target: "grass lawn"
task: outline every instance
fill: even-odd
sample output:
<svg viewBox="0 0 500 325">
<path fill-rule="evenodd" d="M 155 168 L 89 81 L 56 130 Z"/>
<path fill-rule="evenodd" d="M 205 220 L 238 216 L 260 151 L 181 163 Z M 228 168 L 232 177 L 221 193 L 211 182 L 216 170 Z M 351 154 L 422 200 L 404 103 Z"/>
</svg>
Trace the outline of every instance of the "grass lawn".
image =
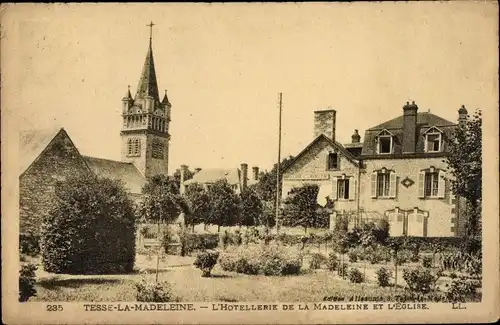
<svg viewBox="0 0 500 325">
<path fill-rule="evenodd" d="M 201 272 L 192 265 L 194 257 L 167 256 L 165 260 L 160 261 L 159 281 L 167 281 L 172 284 L 174 295 L 182 301 L 266 301 L 273 302 L 322 301 L 325 296 L 336 296 L 341 297 L 347 295 L 379 296 L 389 294 L 395 289 L 378 287 L 375 283 L 353 284 L 340 278 L 336 273 L 325 270 L 307 270 L 307 265 L 302 275 L 278 277 L 279 276 L 247 275 L 223 271 L 218 265 L 214 268 L 211 278 L 201 278 Z M 137 273 L 124 275 L 58 275 L 45 272 L 39 267 L 37 274 L 37 296 L 29 301 L 135 301 L 135 283 L 145 278 L 150 281 L 155 281 L 156 258 L 148 259 L 144 256 L 138 255 L 136 262 Z"/>
</svg>

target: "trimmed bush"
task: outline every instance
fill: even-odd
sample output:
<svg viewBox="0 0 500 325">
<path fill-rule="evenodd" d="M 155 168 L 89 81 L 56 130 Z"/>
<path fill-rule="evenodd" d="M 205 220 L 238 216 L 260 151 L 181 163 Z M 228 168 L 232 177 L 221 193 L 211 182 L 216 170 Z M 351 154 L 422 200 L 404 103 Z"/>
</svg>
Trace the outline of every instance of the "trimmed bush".
<svg viewBox="0 0 500 325">
<path fill-rule="evenodd" d="M 327 263 L 327 267 L 329 271 L 334 271 L 338 269 L 339 262 L 337 257 L 335 253 L 330 253 L 328 257 Z"/>
<path fill-rule="evenodd" d="M 404 270 L 403 274 L 403 278 L 405 281 L 408 287 L 412 292 L 420 294 L 426 294 L 430 292 L 434 289 L 435 284 L 439 277 L 439 275 L 433 275 L 429 269 L 423 269 L 419 268 L 419 269 L 408 270 Z"/>
<path fill-rule="evenodd" d="M 187 234 L 185 241 L 185 250 L 187 255 L 194 251 L 201 250 L 210 250 L 218 248 L 219 234 Z"/>
<path fill-rule="evenodd" d="M 19 237 L 19 245 L 20 253 L 23 254 L 30 256 L 38 256 L 40 253 L 40 236 L 35 234 L 29 233 L 25 233 L 27 234 L 20 234 Z"/>
<path fill-rule="evenodd" d="M 203 252 L 199 252 L 194 263 L 196 267 L 202 270 L 202 277 L 209 277 L 211 273 L 211 271 L 216 264 L 219 257 L 219 252 L 213 251 L 207 251 Z"/>
<path fill-rule="evenodd" d="M 349 262 L 353 263 L 357 262 L 360 257 L 359 252 L 353 249 L 350 249 L 348 253 Z"/>
<path fill-rule="evenodd" d="M 422 260 L 422 266 L 426 268 L 431 268 L 432 266 L 432 257 L 428 256 L 424 256 Z"/>
<path fill-rule="evenodd" d="M 70 178 L 63 182 L 58 182 L 55 187 L 55 199 L 48 215 L 44 217 L 41 232 L 41 247 L 42 263 L 45 271 L 53 273 L 83 274 L 127 273 L 133 271 L 135 259 L 135 244 L 136 228 L 133 206 L 133 202 L 121 183 L 115 180 L 93 177 L 77 177 Z"/>
<path fill-rule="evenodd" d="M 349 279 L 351 283 L 360 283 L 364 282 L 363 274 L 356 268 L 351 268 L 349 274 Z"/>
<path fill-rule="evenodd" d="M 384 267 L 382 267 L 376 272 L 378 285 L 381 287 L 386 287 L 390 285 L 389 280 L 392 275 L 392 272 Z"/>
<path fill-rule="evenodd" d="M 171 285 L 167 282 L 147 282 L 144 280 L 136 283 L 136 297 L 137 301 L 142 302 L 169 302 L 174 301 L 172 293 Z"/>
<path fill-rule="evenodd" d="M 34 264 L 23 264 L 19 272 L 19 302 L 24 302 L 28 301 L 30 297 L 36 296 L 37 292 L 35 288 L 36 278 L 35 270 L 36 272 L 37 268 Z"/>
<path fill-rule="evenodd" d="M 318 253 L 314 253 L 312 254 L 311 255 L 309 265 L 310 269 L 320 269 L 324 263 L 325 264 L 327 262 L 327 258 L 322 254 Z"/>
<path fill-rule="evenodd" d="M 470 301 L 472 297 L 476 294 L 476 286 L 473 282 L 468 280 L 464 277 L 454 280 L 450 286 L 446 294 L 448 299 L 453 302 L 463 302 Z"/>
</svg>

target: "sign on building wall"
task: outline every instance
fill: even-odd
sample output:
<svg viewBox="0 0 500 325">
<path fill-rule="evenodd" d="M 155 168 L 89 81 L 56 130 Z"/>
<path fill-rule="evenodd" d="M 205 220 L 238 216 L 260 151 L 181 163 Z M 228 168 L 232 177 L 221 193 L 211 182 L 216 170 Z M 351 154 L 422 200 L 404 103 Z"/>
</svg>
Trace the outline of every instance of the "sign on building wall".
<svg viewBox="0 0 500 325">
<path fill-rule="evenodd" d="M 330 179 L 330 175 L 327 173 L 319 173 L 315 174 L 311 174 L 293 175 L 284 175 L 284 179 L 289 180 L 326 180 Z"/>
</svg>

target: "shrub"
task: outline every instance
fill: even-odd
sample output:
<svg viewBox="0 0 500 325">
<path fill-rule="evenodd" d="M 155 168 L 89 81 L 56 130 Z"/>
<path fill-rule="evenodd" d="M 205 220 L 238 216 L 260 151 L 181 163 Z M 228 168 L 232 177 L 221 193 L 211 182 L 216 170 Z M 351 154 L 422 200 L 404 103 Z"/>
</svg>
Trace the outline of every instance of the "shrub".
<svg viewBox="0 0 500 325">
<path fill-rule="evenodd" d="M 147 282 L 144 280 L 136 283 L 136 297 L 137 301 L 142 302 L 169 302 L 174 300 L 173 298 L 171 285 L 167 282 L 156 282 L 158 283 L 151 282 Z"/>
<path fill-rule="evenodd" d="M 359 252 L 353 249 L 350 249 L 348 253 L 348 257 L 350 262 L 353 263 L 357 262 L 360 256 L 359 257 Z"/>
<path fill-rule="evenodd" d="M 40 236 L 35 234 L 29 233 L 25 233 L 27 234 L 20 234 L 19 239 L 19 243 L 20 253 L 23 254 L 30 256 L 36 256 L 40 254 Z"/>
<path fill-rule="evenodd" d="M 422 263 L 423 267 L 427 268 L 431 268 L 432 266 L 432 257 L 428 256 L 424 256 L 422 260 Z"/>
<path fill-rule="evenodd" d="M 390 285 L 389 280 L 392 275 L 392 272 L 384 267 L 382 267 L 376 272 L 378 285 L 381 287 L 386 287 Z"/>
<path fill-rule="evenodd" d="M 120 182 L 105 178 L 76 176 L 56 184 L 54 200 L 50 210 L 43 220 L 41 232 L 41 247 L 42 263 L 45 270 L 52 273 L 85 274 L 124 273 L 132 272 L 135 260 L 135 235 L 136 237 L 134 206 L 129 195 Z"/>
<path fill-rule="evenodd" d="M 363 276 L 363 274 L 356 268 L 351 268 L 350 272 L 349 273 L 349 279 L 351 283 L 360 283 L 364 281 Z"/>
<path fill-rule="evenodd" d="M 23 264 L 19 272 L 19 302 L 24 302 L 28 301 L 30 297 L 36 296 L 37 292 L 35 288 L 36 278 L 35 270 L 36 272 L 37 268 L 34 264 Z"/>
<path fill-rule="evenodd" d="M 191 253 L 192 251 L 199 250 L 209 250 L 217 248 L 219 238 L 218 234 L 187 234 L 186 239 L 186 245 L 185 249 L 187 254 Z"/>
<path fill-rule="evenodd" d="M 310 269 L 320 269 L 322 265 L 326 263 L 327 262 L 327 258 L 322 254 L 318 253 L 312 253 L 311 256 L 309 265 Z"/>
<path fill-rule="evenodd" d="M 219 252 L 213 251 L 207 251 L 203 252 L 197 254 L 194 264 L 197 268 L 198 268 L 202 270 L 202 277 L 209 277 L 211 272 L 211 271 L 216 264 L 219 257 Z"/>
<path fill-rule="evenodd" d="M 469 297 L 476 295 L 476 285 L 472 281 L 468 281 L 465 277 L 461 277 L 458 279 L 454 280 L 450 286 L 446 295 L 448 299 L 452 302 L 465 302 L 471 299 Z"/>
<path fill-rule="evenodd" d="M 433 288 L 436 282 L 440 275 L 433 275 L 429 269 L 419 269 L 407 270 L 409 269 L 403 271 L 403 277 L 409 289 L 413 292 L 421 294 L 426 294 L 430 292 Z"/>
<path fill-rule="evenodd" d="M 347 274 L 348 264 L 346 263 L 344 263 L 339 266 L 341 267 L 338 267 L 337 271 L 338 275 L 342 277 L 343 279 Z"/>
<path fill-rule="evenodd" d="M 238 247 L 239 246 L 241 245 L 243 241 L 241 232 L 238 230 L 236 230 L 235 233 L 235 243 Z"/>
<path fill-rule="evenodd" d="M 406 250 L 400 250 L 397 255 L 397 265 L 402 265 L 409 262 L 410 259 L 412 255 L 410 251 Z"/>
<path fill-rule="evenodd" d="M 169 254 L 173 253 L 173 252 L 170 245 L 173 241 L 173 235 L 172 231 L 168 225 L 165 227 L 164 228 L 161 235 L 161 244 L 164 249 L 165 254 Z"/>
<path fill-rule="evenodd" d="M 327 264 L 327 266 L 328 270 L 333 271 L 337 270 L 338 266 L 338 259 L 335 253 L 330 253 L 328 257 Z"/>
</svg>

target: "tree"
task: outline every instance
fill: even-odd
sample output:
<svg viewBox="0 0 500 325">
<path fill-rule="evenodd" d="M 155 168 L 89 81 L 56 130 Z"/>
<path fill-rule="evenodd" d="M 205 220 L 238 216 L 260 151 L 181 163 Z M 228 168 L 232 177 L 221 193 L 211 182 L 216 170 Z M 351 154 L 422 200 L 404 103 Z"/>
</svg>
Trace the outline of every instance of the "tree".
<svg viewBox="0 0 500 325">
<path fill-rule="evenodd" d="M 448 143 L 450 154 L 444 161 L 448 164 L 448 171 L 455 177 L 451 181 L 451 189 L 456 196 L 465 198 L 470 207 L 468 213 L 467 228 L 467 237 L 473 237 L 480 234 L 481 211 L 480 211 L 482 192 L 482 133 L 481 129 L 482 123 L 482 117 L 481 110 L 477 110 L 471 117 L 467 114 L 465 121 L 460 123 L 456 129 L 453 136 L 453 140 Z"/>
<path fill-rule="evenodd" d="M 260 199 L 252 188 L 247 188 L 240 194 L 241 198 L 241 217 L 239 221 L 240 225 L 249 227 L 250 226 L 258 225 L 262 214 L 263 214 L 263 205 Z"/>
<path fill-rule="evenodd" d="M 173 175 L 173 178 L 175 186 L 179 189 L 180 187 L 181 169 L 176 169 L 176 170 Z M 184 181 L 191 179 L 195 173 L 186 168 L 186 171 L 184 177 Z"/>
<path fill-rule="evenodd" d="M 261 173 L 259 180 L 255 187 L 256 192 L 259 197 L 263 200 L 269 202 L 275 202 L 276 198 L 277 173 L 277 169 L 278 165 L 274 164 L 273 168 L 269 172 Z M 294 159 L 293 155 L 283 159 L 280 165 L 280 175 L 279 190 L 281 196 L 282 185 L 282 181 L 283 169 Z"/>
<path fill-rule="evenodd" d="M 54 201 L 48 215 L 44 217 L 41 231 L 42 263 L 46 271 L 54 273 L 82 274 L 127 273 L 133 270 L 135 254 L 136 226 L 132 200 L 121 182 L 105 178 L 80 176 L 76 175 L 56 184 Z"/>
<path fill-rule="evenodd" d="M 178 218 L 179 214 L 182 212 L 189 215 L 189 208 L 184 199 L 180 196 L 178 187 L 176 185 L 174 180 L 163 175 L 156 175 L 149 179 L 143 188 L 143 199 L 140 205 L 140 210 L 145 219 L 149 221 L 157 224 L 157 235 L 158 245 L 161 241 L 161 233 L 160 229 L 162 223 L 170 223 Z M 157 253 L 156 282 L 158 282 L 159 256 L 161 244 L 160 246 L 159 244 Z"/>
<path fill-rule="evenodd" d="M 317 196 L 320 188 L 314 184 L 305 184 L 304 186 L 292 188 L 289 194 L 284 201 L 283 218 L 283 225 L 292 227 L 299 226 L 304 227 L 305 232 L 307 232 L 307 228 L 316 226 L 317 222 Z"/>
<path fill-rule="evenodd" d="M 217 181 L 208 188 L 208 195 L 210 202 L 210 212 L 208 218 L 207 223 L 219 226 L 218 227 L 218 232 L 220 232 L 220 226 L 231 226 L 236 225 L 240 217 L 241 202 L 240 198 L 233 190 L 225 178 Z"/>
<path fill-rule="evenodd" d="M 210 211 L 210 200 L 207 192 L 203 187 L 203 186 L 197 183 L 194 183 L 186 188 L 184 195 L 188 204 L 190 208 L 190 213 L 186 214 L 184 220 L 186 226 L 191 225 L 194 232 L 194 226 L 203 222 L 208 218 Z"/>
</svg>

